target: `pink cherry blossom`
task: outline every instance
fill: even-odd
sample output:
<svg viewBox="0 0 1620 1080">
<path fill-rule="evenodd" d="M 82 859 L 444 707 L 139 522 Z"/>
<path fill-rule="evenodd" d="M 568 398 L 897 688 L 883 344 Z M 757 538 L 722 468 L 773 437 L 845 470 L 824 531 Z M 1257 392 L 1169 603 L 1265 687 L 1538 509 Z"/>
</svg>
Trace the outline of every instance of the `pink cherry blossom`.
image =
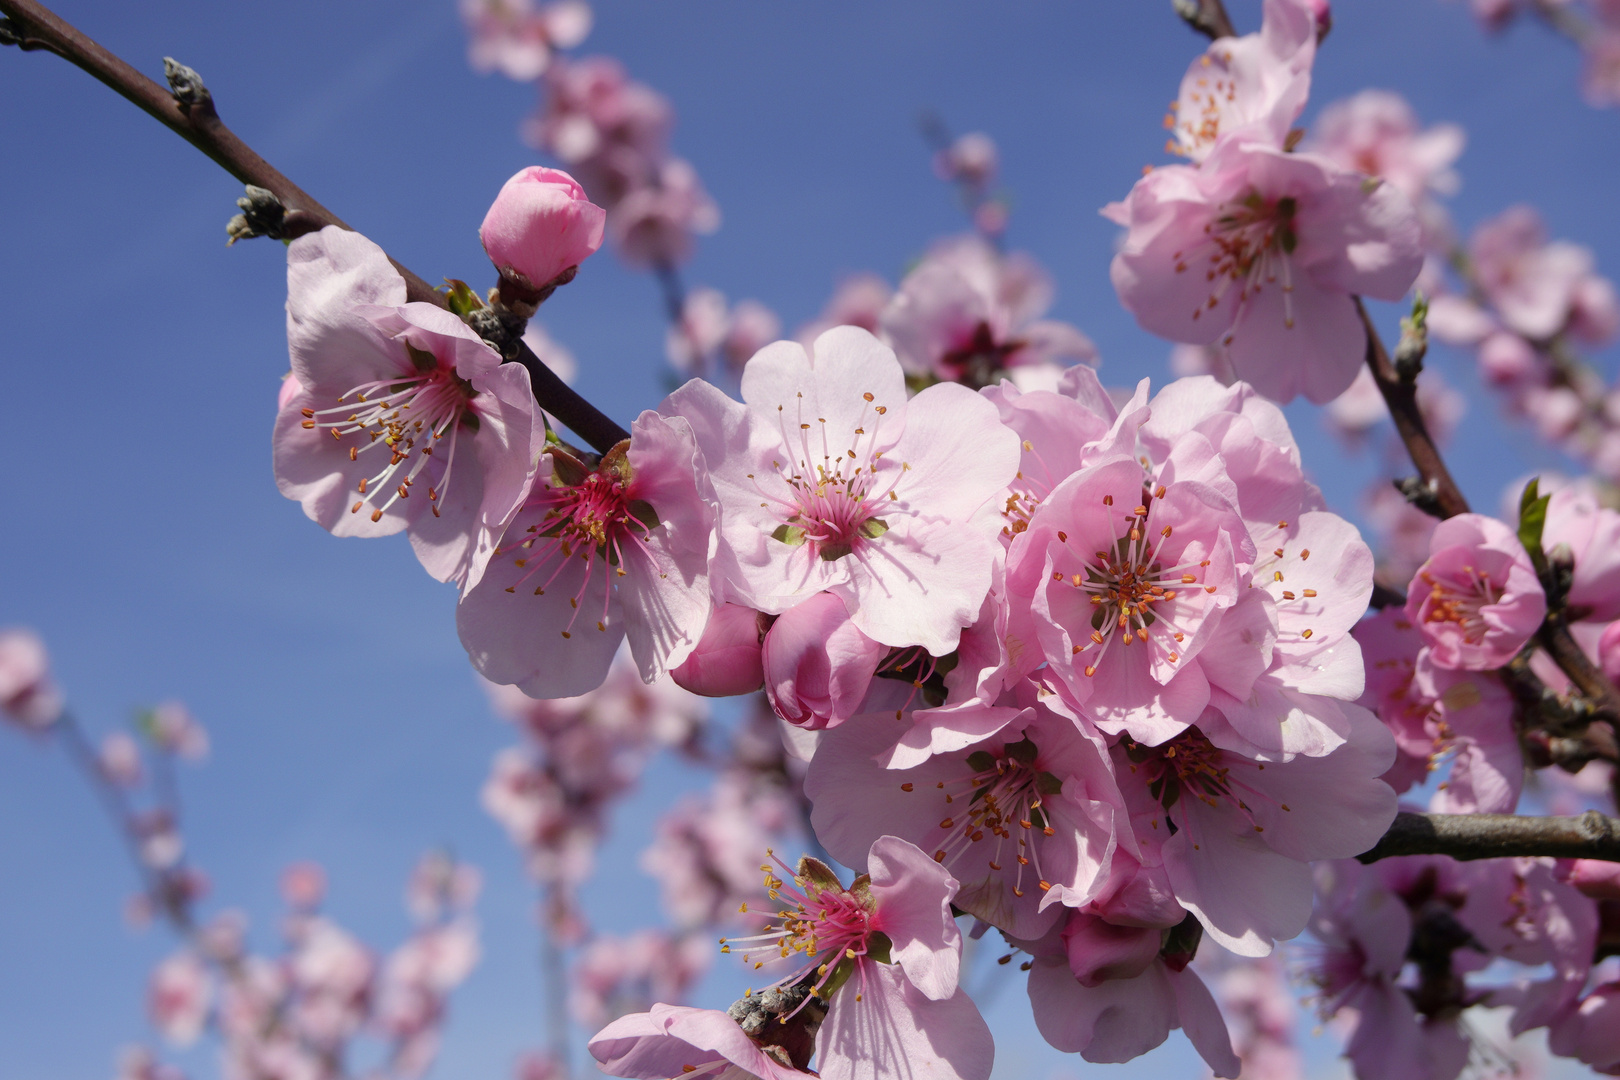
<svg viewBox="0 0 1620 1080">
<path fill-rule="evenodd" d="M 715 951 L 712 938 L 694 935 L 680 936 L 646 928 L 626 937 L 600 936 L 584 947 L 571 975 L 570 1008 L 580 1022 L 595 1029 L 631 1012 L 644 1012 L 658 1002 L 679 1002 L 708 968 Z"/>
<path fill-rule="evenodd" d="M 805 791 L 813 804 L 812 821 L 816 834 L 836 860 L 859 868 L 869 847 L 884 832 L 898 836 L 934 855 L 961 883 L 956 905 L 1019 938 L 1040 938 L 1062 915 L 1054 896 L 1076 906 L 1097 894 L 1114 849 L 1118 795 L 1107 758 L 1069 719 L 1043 708 L 1029 708 L 962 750 L 936 754 L 913 768 L 886 768 L 876 760 L 908 730 L 911 722 L 890 713 L 862 715 L 826 734 L 806 776 Z"/>
<path fill-rule="evenodd" d="M 1110 271 L 1121 300 L 1144 328 L 1177 342 L 1226 344 L 1235 373 L 1268 397 L 1285 402 L 1302 393 L 1313 402 L 1326 403 L 1349 386 L 1364 359 L 1365 337 L 1350 294 L 1396 300 L 1410 287 L 1422 264 L 1421 232 L 1410 202 L 1391 183 L 1374 184 L 1322 157 L 1284 151 L 1261 142 L 1235 137 L 1222 140 L 1199 167 L 1177 166 L 1156 169 L 1140 180 L 1125 201 L 1105 209 L 1105 215 L 1130 229 Z"/>
<path fill-rule="evenodd" d="M 103 776 L 111 783 L 119 787 L 132 788 L 139 786 L 144 774 L 139 747 L 134 738 L 126 732 L 114 732 L 103 738 L 99 751 L 99 768 Z"/>
<path fill-rule="evenodd" d="M 649 182 L 631 190 L 613 206 L 608 222 L 608 231 L 621 257 L 634 267 L 650 268 L 681 263 L 690 258 L 695 248 L 695 236 L 711 234 L 720 227 L 720 211 L 705 189 L 691 164 L 681 159 L 671 159 L 660 164 Z"/>
<path fill-rule="evenodd" d="M 916 377 L 963 382 L 971 386 L 990 386 L 1005 372 L 1015 380 L 1035 369 L 1064 367 L 1077 363 L 1096 364 L 1096 349 L 1087 337 L 1069 324 L 1039 318 L 1051 304 L 1053 289 L 1049 276 L 1027 254 L 1002 255 L 980 237 L 968 236 L 939 244 L 907 275 L 881 315 L 882 330 L 909 374 Z"/>
<path fill-rule="evenodd" d="M 513 684 L 535 697 L 572 697 L 600 685 L 621 641 L 627 640 L 643 678 L 650 682 L 686 659 L 699 640 L 711 609 L 709 564 L 714 542 L 714 506 L 702 462 L 687 421 L 646 411 L 633 423 L 631 436 L 590 469 L 559 448 L 542 459 L 541 474 L 494 550 L 486 576 L 464 596 L 457 613 L 458 631 L 476 669 L 494 682 Z"/>
<path fill-rule="evenodd" d="M 479 228 L 481 244 L 503 278 L 507 278 L 531 290 L 538 290 L 585 260 L 600 247 L 605 229 L 606 212 L 588 200 L 582 187 L 566 172 L 532 165 L 518 172 L 502 186 Z"/>
<path fill-rule="evenodd" d="M 919 646 L 938 656 L 955 648 L 962 628 L 973 620 L 988 589 L 997 522 L 993 500 L 1017 470 L 1018 438 L 998 423 L 994 406 L 963 387 L 941 383 L 907 401 L 901 368 L 893 353 L 863 330 L 844 326 L 823 333 L 810 354 L 794 342 L 779 342 L 758 353 L 743 371 L 741 405 L 700 381 L 689 383 L 669 398 L 663 410 L 687 418 L 704 453 L 722 510 L 716 592 L 728 599 L 775 615 L 820 592 L 832 592 L 845 602 L 855 627 L 874 641 L 896 647 Z"/>
<path fill-rule="evenodd" d="M 724 940 L 728 951 L 742 952 L 745 963 L 762 954 L 771 962 L 781 956 L 797 968 L 776 984 L 793 987 L 805 979 L 831 999 L 818 1033 L 819 1073 L 824 1077 L 906 1078 L 920 1069 L 945 1078 L 988 1080 L 993 1052 L 989 1029 L 958 984 L 962 941 L 950 907 L 958 885 L 947 871 L 917 847 L 893 836 L 881 836 L 872 843 L 866 857 L 867 873 L 846 889 L 825 865 L 806 857 L 784 878 L 767 869 L 767 885 L 774 896 L 784 897 L 783 908 L 761 934 Z M 836 991 L 825 991 L 830 979 L 848 966 L 846 980 Z M 888 959 L 872 955 L 880 933 L 890 949 Z"/>
<path fill-rule="evenodd" d="M 544 440 L 544 427 L 522 365 L 507 365 L 453 314 L 426 303 L 404 304 L 405 284 L 380 248 L 362 236 L 330 226 L 293 242 L 289 248 L 288 341 L 298 389 L 278 412 L 273 442 L 277 482 L 283 494 L 301 502 L 307 515 L 335 535 L 371 537 L 406 531 L 424 568 L 439 579 L 475 583 L 492 552 L 495 540 L 520 505 Z"/>
<path fill-rule="evenodd" d="M 666 355 L 677 372 L 688 375 L 706 375 L 714 368 L 738 372 L 757 351 L 780 337 L 781 323 L 775 313 L 758 301 L 744 299 L 731 308 L 722 292 L 709 288 L 696 288 L 687 293 L 680 322 L 670 328 L 666 337 Z"/>
<path fill-rule="evenodd" d="M 889 652 L 888 647 L 871 640 L 854 625 L 843 601 L 832 593 L 820 593 L 796 605 L 778 617 L 764 638 L 762 656 L 767 696 L 778 716 L 790 723 L 812 729 L 837 726 L 858 711 L 872 678 Z"/>
<path fill-rule="evenodd" d="M 1204 160 L 1221 137 L 1244 136 L 1260 139 L 1281 150 L 1291 126 L 1302 110 L 1308 97 L 1317 36 L 1313 12 L 1302 0 L 1265 0 L 1262 31 L 1237 38 L 1223 38 L 1211 43 L 1206 52 L 1191 64 L 1183 78 L 1177 100 L 1164 124 L 1173 133 L 1167 148 L 1196 162 Z"/>
<path fill-rule="evenodd" d="M 605 1074 L 638 1080 L 664 1080 L 672 1076 L 704 1080 L 722 1077 L 733 1080 L 749 1077 L 759 1080 L 801 1080 L 812 1075 L 786 1064 L 787 1054 L 778 1048 L 764 1046 L 748 1036 L 726 1012 L 657 1004 L 648 1012 L 621 1017 L 597 1033 L 588 1046 Z"/>
<path fill-rule="evenodd" d="M 665 152 L 674 113 L 667 99 L 644 84 L 631 80 L 617 61 L 606 57 L 588 57 L 578 60 L 556 60 L 545 73 L 543 111 L 528 124 L 525 135 L 532 144 L 558 157 L 584 186 L 594 201 L 612 211 L 629 192 L 646 184 Z"/>
<path fill-rule="evenodd" d="M 159 747 L 188 761 L 199 761 L 207 756 L 209 748 L 208 732 L 181 701 L 164 701 L 155 706 L 141 718 L 141 726 L 150 739 Z"/>
<path fill-rule="evenodd" d="M 1410 105 L 1396 93 L 1382 90 L 1365 90 L 1346 100 L 1333 103 L 1323 110 L 1304 149 L 1332 160 L 1347 169 L 1384 180 L 1398 188 L 1417 209 L 1430 245 L 1437 248 L 1449 242 L 1449 222 L 1435 197 L 1455 194 L 1460 183 L 1451 166 L 1463 150 L 1466 137 L 1460 126 L 1445 123 L 1422 130 Z"/>
<path fill-rule="evenodd" d="M 1620 618 L 1620 513 L 1601 505 L 1591 492 L 1576 486 L 1567 486 L 1553 492 L 1549 501 L 1542 544 L 1548 552 L 1566 545 L 1574 562 L 1573 575 L 1567 599 L 1575 619 L 1608 622 Z"/>
<path fill-rule="evenodd" d="M 771 845 L 773 835 L 783 830 L 787 811 L 779 795 L 760 790 L 742 776 L 728 770 L 703 795 L 684 798 L 660 818 L 655 827 L 655 842 L 640 855 L 641 868 L 659 881 L 664 909 L 678 926 L 685 929 L 736 922 L 740 906 L 759 901 L 763 894 L 758 875 L 760 853 Z"/>
<path fill-rule="evenodd" d="M 193 1044 L 199 1038 L 210 1015 L 215 994 L 215 979 L 201 958 L 193 951 L 186 949 L 173 954 L 155 968 L 150 978 L 147 995 L 148 1012 L 153 1024 L 168 1042 L 175 1046 L 184 1047 Z"/>
<path fill-rule="evenodd" d="M 1037 1026 L 1044 1038 L 1057 1049 L 1078 1054 L 1091 1063 L 1127 1062 L 1163 1043 L 1171 1030 L 1181 1027 L 1217 1077 L 1237 1077 L 1240 1066 L 1219 1009 L 1202 980 L 1187 964 L 1190 956 L 1160 955 L 1158 931 L 1118 927 L 1121 936 L 1151 945 L 1151 953 L 1112 978 L 1082 979 L 1073 968 L 1076 959 L 1089 968 L 1085 947 L 1096 937 L 1096 918 L 1076 911 L 1068 923 L 1039 942 L 1025 943 L 1033 955 L 1027 988 Z"/>
<path fill-rule="evenodd" d="M 1533 340 L 1546 340 L 1565 327 L 1569 320 L 1578 288 L 1594 271 L 1594 257 L 1588 249 L 1568 242 L 1548 242 L 1540 215 L 1531 206 L 1515 206 L 1476 228 L 1467 247 L 1475 279 L 1507 328 Z"/>
<path fill-rule="evenodd" d="M 762 651 L 764 631 L 761 614 L 742 605 L 721 604 L 711 615 L 700 640 L 686 660 L 670 671 L 671 680 L 684 689 L 703 696 L 722 697 L 746 694 L 761 688 L 764 682 L 763 655 Z"/>
<path fill-rule="evenodd" d="M 893 294 L 893 288 L 881 276 L 871 273 L 861 273 L 848 276 L 840 280 L 832 296 L 819 316 L 796 331 L 794 337 L 808 350 L 822 333 L 836 326 L 848 325 L 857 326 L 874 334 L 879 333 L 881 316 Z"/>
<path fill-rule="evenodd" d="M 995 179 L 998 168 L 998 152 L 994 141 L 983 132 L 970 132 L 957 138 L 934 156 L 934 171 L 941 180 L 967 183 L 979 187 L 989 186 Z"/>
<path fill-rule="evenodd" d="M 1295 1037 L 1298 1020 L 1298 1011 L 1286 968 L 1274 956 L 1231 963 L 1218 967 L 1213 977 L 1215 995 L 1232 1031 L 1233 1046 L 1242 1064 L 1246 1080 L 1295 1080 L 1303 1074 L 1304 1062 Z"/>
<path fill-rule="evenodd" d="M 1406 616 L 1419 628 L 1437 666 L 1454 669 L 1487 670 L 1501 667 L 1511 660 L 1538 629 L 1546 613 L 1546 600 L 1528 556 L 1509 526 L 1481 514 L 1463 514 L 1441 522 L 1431 538 L 1429 559 L 1415 574 L 1406 604 Z"/>
<path fill-rule="evenodd" d="M 0 631 L 0 710 L 9 718 L 27 727 L 44 728 L 55 722 L 61 714 L 64 706 L 63 698 L 50 673 L 48 656 L 38 635 L 26 628 L 7 628 Z"/>
<path fill-rule="evenodd" d="M 554 50 L 573 48 L 582 42 L 591 29 L 592 13 L 589 5 L 581 0 L 558 0 L 536 9 L 531 0 L 460 0 L 461 15 L 470 35 L 469 60 L 474 70 L 485 73 L 495 71 L 521 82 L 539 78 L 551 64 Z"/>
</svg>

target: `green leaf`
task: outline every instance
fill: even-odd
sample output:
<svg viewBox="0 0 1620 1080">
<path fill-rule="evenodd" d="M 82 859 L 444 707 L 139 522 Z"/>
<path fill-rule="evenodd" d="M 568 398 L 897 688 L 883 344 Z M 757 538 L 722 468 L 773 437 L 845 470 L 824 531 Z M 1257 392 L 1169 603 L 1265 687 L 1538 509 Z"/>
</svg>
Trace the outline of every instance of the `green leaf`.
<svg viewBox="0 0 1620 1080">
<path fill-rule="evenodd" d="M 1521 497 L 1519 513 L 1518 536 L 1539 576 L 1546 574 L 1547 562 L 1543 547 L 1543 535 L 1550 496 L 1539 495 L 1539 477 L 1530 479 Z"/>
</svg>

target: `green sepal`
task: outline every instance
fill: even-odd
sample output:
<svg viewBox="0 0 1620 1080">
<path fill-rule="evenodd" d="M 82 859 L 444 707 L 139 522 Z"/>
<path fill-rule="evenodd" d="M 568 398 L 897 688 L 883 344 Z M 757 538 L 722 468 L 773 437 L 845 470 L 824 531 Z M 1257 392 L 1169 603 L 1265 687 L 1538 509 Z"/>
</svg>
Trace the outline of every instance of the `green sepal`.
<svg viewBox="0 0 1620 1080">
<path fill-rule="evenodd" d="M 430 372 L 436 370 L 439 366 L 438 359 L 430 352 L 418 348 L 406 341 L 405 346 L 415 369 L 421 372 Z"/>
<path fill-rule="evenodd" d="M 446 285 L 442 291 L 446 292 L 447 305 L 452 312 L 464 319 L 473 312 L 483 309 L 485 305 L 475 292 L 462 280 L 446 278 Z"/>
<path fill-rule="evenodd" d="M 842 891 L 843 885 L 834 871 L 823 862 L 809 855 L 803 855 L 799 860 L 796 871 L 796 876 L 818 891 Z"/>
<path fill-rule="evenodd" d="M 771 534 L 771 538 L 789 546 L 800 546 L 806 542 L 806 529 L 784 523 L 776 528 Z"/>
<path fill-rule="evenodd" d="M 889 530 L 887 523 L 880 518 L 873 517 L 866 520 L 859 528 L 860 535 L 868 539 L 877 540 Z"/>
</svg>

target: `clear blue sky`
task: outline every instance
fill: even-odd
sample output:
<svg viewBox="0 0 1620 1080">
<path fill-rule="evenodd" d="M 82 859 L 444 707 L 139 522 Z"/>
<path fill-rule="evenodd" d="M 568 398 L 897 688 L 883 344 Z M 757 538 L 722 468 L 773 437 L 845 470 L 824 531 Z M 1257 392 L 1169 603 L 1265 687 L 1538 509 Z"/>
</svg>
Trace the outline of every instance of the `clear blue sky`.
<svg viewBox="0 0 1620 1080">
<path fill-rule="evenodd" d="M 528 887 L 503 837 L 476 804 L 490 758 L 510 735 L 488 712 L 454 636 L 452 592 L 422 575 L 404 542 L 334 541 L 275 491 L 268 436 L 284 354 L 282 251 L 266 240 L 224 248 L 223 224 L 240 189 L 216 167 L 82 73 L 49 55 L 0 50 L 0 458 L 0 623 L 38 627 L 86 723 L 102 730 L 159 698 L 184 697 L 214 733 L 213 759 L 186 777 L 192 851 L 223 902 L 250 912 L 261 943 L 272 935 L 276 875 L 289 861 L 311 858 L 328 867 L 334 914 L 377 946 L 402 935 L 401 883 L 422 848 L 445 843 L 485 870 L 486 960 L 458 998 L 438 1076 L 505 1077 L 514 1053 L 542 1038 Z M 872 268 L 892 277 L 934 237 L 961 227 L 950 193 L 932 179 L 914 121 L 921 108 L 996 137 L 1015 206 L 1009 240 L 1044 261 L 1060 283 L 1056 311 L 1098 341 L 1108 383 L 1164 376 L 1167 346 L 1134 327 L 1106 280 L 1115 229 L 1096 214 L 1162 156 L 1161 116 L 1199 43 L 1160 0 L 1001 3 L 604 0 L 585 51 L 611 53 L 676 104 L 675 149 L 695 163 L 725 214 L 722 231 L 702 244 L 688 279 L 769 303 L 791 327 L 817 312 L 839 273 Z M 282 0 L 263 6 L 188 0 L 60 0 L 60 13 L 157 78 L 166 53 L 201 71 L 228 123 L 282 170 L 424 277 L 486 278 L 475 227 L 501 181 L 536 158 L 515 137 L 533 90 L 469 72 L 452 0 Z M 1531 25 L 1487 41 L 1458 1 L 1346 0 L 1318 64 L 1312 109 L 1368 85 L 1401 90 L 1427 121 L 1458 121 L 1470 135 L 1454 212 L 1465 227 L 1519 200 L 1537 203 L 1555 234 L 1590 244 L 1609 273 L 1620 273 L 1620 115 L 1579 104 L 1574 50 Z M 131 934 L 119 913 L 134 884 L 107 825 L 59 756 L 0 731 L 0 1080 L 105 1076 L 118 1045 L 149 1037 L 140 1005 L 146 972 L 170 947 L 162 933 Z M 581 360 L 580 389 L 623 421 L 657 400 L 664 333 L 654 285 L 601 255 L 545 309 L 544 322 Z M 1551 463 L 1474 392 L 1453 456 L 1465 488 L 1485 508 L 1510 476 Z M 661 802 L 646 793 L 621 814 L 593 898 L 608 930 L 651 918 L 652 885 L 630 870 Z M 1064 1061 L 1035 1044 L 1020 986 L 1005 986 L 994 1004 L 1004 1077 L 1043 1076 Z M 1305 408 L 1292 409 L 1313 473 L 1346 509 L 1369 466 L 1348 464 Z M 1179 1038 L 1128 1074 L 1195 1076 L 1200 1068 Z M 1256 25 L 1259 3 L 1236 0 L 1239 25 Z M 1473 385 L 1465 363 L 1451 357 L 1456 384 Z M 658 788 L 691 781 L 660 770 Z"/>
</svg>

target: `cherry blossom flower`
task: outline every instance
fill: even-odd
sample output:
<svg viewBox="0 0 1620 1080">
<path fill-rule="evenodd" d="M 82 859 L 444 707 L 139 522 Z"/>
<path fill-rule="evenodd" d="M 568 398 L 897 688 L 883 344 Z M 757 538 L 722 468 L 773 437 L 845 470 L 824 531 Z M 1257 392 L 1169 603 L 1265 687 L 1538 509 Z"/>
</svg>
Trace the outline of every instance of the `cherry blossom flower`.
<svg viewBox="0 0 1620 1080">
<path fill-rule="evenodd" d="M 814 1075 L 793 1067 L 783 1049 L 751 1039 L 726 1012 L 657 1004 L 650 1011 L 622 1017 L 599 1031 L 588 1046 L 603 1072 L 632 1080 L 664 1080 L 672 1076 L 702 1080 L 722 1077 L 726 1080 L 801 1080 Z"/>
<path fill-rule="evenodd" d="M 1367 90 L 1326 107 L 1314 125 L 1305 149 L 1369 177 L 1377 177 L 1397 187 L 1418 210 L 1430 247 L 1441 248 L 1450 242 L 1450 225 L 1436 197 L 1455 194 L 1460 182 L 1451 167 L 1462 151 L 1466 140 L 1463 130 L 1455 124 L 1440 124 L 1423 130 L 1409 104 L 1397 94 L 1383 90 Z"/>
<path fill-rule="evenodd" d="M 404 303 L 406 285 L 380 248 L 361 235 L 331 226 L 294 241 L 289 248 L 288 336 L 293 372 L 276 422 L 273 444 L 277 482 L 284 495 L 302 502 L 306 515 L 336 535 L 371 537 L 406 531 L 424 568 L 439 579 L 476 584 L 498 537 L 521 503 L 543 443 L 544 426 L 522 365 L 502 365 L 495 352 L 453 314 L 427 303 Z"/>
<path fill-rule="evenodd" d="M 474 70 L 484 73 L 495 71 L 521 82 L 539 78 L 551 64 L 554 50 L 574 48 L 588 35 L 592 22 L 591 8 L 582 0 L 558 0 L 536 9 L 531 0 L 461 0 L 460 10 L 469 33 L 469 61 Z"/>
<path fill-rule="evenodd" d="M 725 599 L 778 615 L 818 592 L 832 592 L 848 606 L 853 625 L 871 639 L 895 647 L 920 646 L 936 656 L 955 648 L 962 628 L 973 620 L 988 589 L 997 523 L 994 498 L 1017 471 L 1017 437 L 998 423 L 994 406 L 963 387 L 940 383 L 907 402 L 901 368 L 893 353 L 863 330 L 846 327 L 825 332 L 809 354 L 794 342 L 779 342 L 755 355 L 743 372 L 741 405 L 705 383 L 691 382 L 668 398 L 663 411 L 688 419 L 706 460 L 722 508 L 716 592 Z"/>
<path fill-rule="evenodd" d="M 1035 1020 L 1044 1038 L 1060 1051 L 1078 1053 L 1088 1062 L 1115 1063 L 1128 1061 L 1163 1043 L 1171 1030 L 1181 1027 L 1217 1077 L 1237 1077 L 1240 1066 L 1218 1006 L 1198 974 L 1187 966 L 1191 955 L 1165 955 L 1160 952 L 1158 928 L 1117 927 L 1117 939 L 1144 943 L 1146 953 L 1116 978 L 1079 978 L 1074 967 L 1075 961 L 1090 966 L 1089 950 L 1097 943 L 1099 919 L 1076 911 L 1067 924 L 1039 943 L 1026 943 L 1033 954 L 1027 987 Z"/>
<path fill-rule="evenodd" d="M 882 314 L 893 294 L 893 288 L 881 276 L 871 273 L 861 273 L 848 276 L 840 280 L 832 296 L 817 318 L 799 328 L 795 333 L 794 338 L 808 350 L 822 333 L 836 326 L 848 325 L 860 327 L 875 335 L 879 333 Z"/>
<path fill-rule="evenodd" d="M 1079 331 L 1068 324 L 1039 318 L 1051 304 L 1053 287 L 1049 276 L 1029 256 L 1019 253 L 1003 256 L 978 236 L 956 238 L 938 245 L 907 275 L 881 315 L 883 333 L 912 377 L 961 382 L 974 387 L 991 385 L 1005 373 L 1016 381 L 1038 369 L 1097 363 L 1096 347 Z"/>
<path fill-rule="evenodd" d="M 1326 403 L 1347 388 L 1362 365 L 1366 340 L 1350 294 L 1395 300 L 1406 294 L 1422 264 L 1421 230 L 1410 202 L 1392 184 L 1372 182 L 1317 155 L 1289 153 L 1263 142 L 1234 137 L 1221 140 L 1199 167 L 1173 166 L 1154 170 L 1137 183 L 1126 200 L 1104 209 L 1105 216 L 1130 230 L 1110 269 L 1120 299 L 1145 329 L 1180 343 L 1226 345 L 1235 373 L 1268 397 L 1285 402 L 1302 393 L 1313 402 Z"/>
<path fill-rule="evenodd" d="M 153 1024 L 168 1042 L 175 1046 L 184 1047 L 195 1043 L 205 1027 L 211 1012 L 216 991 L 214 978 L 202 959 L 192 950 L 184 949 L 173 954 L 157 966 L 152 973 L 147 992 L 148 1013 Z"/>
<path fill-rule="evenodd" d="M 1513 658 L 1540 626 L 1546 612 L 1546 600 L 1528 555 L 1510 527 L 1484 515 L 1462 514 L 1440 523 L 1430 540 L 1430 557 L 1414 576 L 1406 604 L 1406 614 L 1428 644 L 1433 662 L 1443 668 L 1474 670 L 1498 669 Z"/>
<path fill-rule="evenodd" d="M 690 935 L 680 936 L 646 928 L 626 937 L 602 936 L 586 945 L 572 971 L 569 1006 L 580 1023 L 596 1029 L 622 1016 L 648 1010 L 657 1002 L 679 1002 L 708 968 L 714 952 L 712 937 Z"/>
<path fill-rule="evenodd" d="M 1191 64 L 1182 81 L 1177 100 L 1164 124 L 1172 133 L 1167 149 L 1199 163 L 1204 160 L 1221 137 L 1242 136 L 1258 138 L 1281 150 L 1291 126 L 1302 110 L 1308 97 L 1317 36 L 1315 21 L 1308 5 L 1300 0 L 1265 0 L 1262 31 L 1241 37 L 1217 39 Z"/>
<path fill-rule="evenodd" d="M 668 101 L 650 87 L 630 79 L 617 61 L 606 57 L 588 57 L 578 60 L 557 60 L 546 70 L 543 111 L 525 128 L 530 143 L 558 157 L 580 181 L 594 201 L 612 211 L 627 193 L 647 183 L 651 170 L 664 156 L 674 113 Z"/>
<path fill-rule="evenodd" d="M 787 877 L 777 876 L 767 863 L 767 888 L 784 904 L 761 934 L 723 939 L 723 951 L 741 952 L 746 964 L 759 954 L 797 967 L 779 980 L 777 986 L 812 986 L 810 999 L 830 999 L 817 1035 L 820 1075 L 827 1077 L 906 1077 L 920 1070 L 944 1077 L 988 1080 L 994 1051 L 989 1030 L 958 982 L 962 941 L 951 910 L 958 884 L 932 857 L 895 836 L 881 836 L 872 843 L 864 861 L 868 870 L 848 888 L 821 862 L 805 856 L 794 872 L 778 862 Z"/>
<path fill-rule="evenodd" d="M 709 288 L 696 288 L 687 293 L 680 322 L 670 328 L 666 336 L 666 356 L 676 371 L 688 375 L 703 375 L 716 367 L 738 372 L 757 351 L 780 337 L 781 323 L 775 313 L 758 301 L 744 299 L 731 308 L 722 292 Z"/>
<path fill-rule="evenodd" d="M 627 640 L 643 679 L 650 682 L 685 660 L 700 639 L 711 609 L 709 563 L 715 541 L 713 496 L 688 422 L 646 411 L 633 423 L 631 438 L 612 449 L 593 470 L 558 447 L 542 459 L 540 476 L 493 551 L 487 575 L 465 595 L 457 611 L 458 631 L 476 669 L 494 682 L 513 684 L 536 698 L 580 695 L 600 685 L 621 642 Z"/>
<path fill-rule="evenodd" d="M 1570 242 L 1548 242 L 1540 216 L 1531 206 L 1515 206 L 1476 228 L 1467 247 L 1473 275 L 1505 327 L 1532 340 L 1545 340 L 1564 328 L 1570 317 L 1578 288 L 1594 273 L 1594 258 L 1590 250 Z"/>
<path fill-rule="evenodd" d="M 0 631 L 0 712 L 28 728 L 46 728 L 57 720 L 64 708 L 63 698 L 50 673 L 48 656 L 38 635 L 26 628 L 7 628 Z"/>
<path fill-rule="evenodd" d="M 649 182 L 631 190 L 612 207 L 607 228 L 621 258 L 634 267 L 653 268 L 681 263 L 689 259 L 695 248 L 695 236 L 711 234 L 720 227 L 720 211 L 701 183 L 695 169 L 684 159 L 671 159 L 661 163 Z"/>
<path fill-rule="evenodd" d="M 816 835 L 835 859 L 859 869 L 873 840 L 886 833 L 898 836 L 930 853 L 961 882 L 956 905 L 1019 938 L 1038 939 L 1058 921 L 1062 912 L 1054 897 L 1076 906 L 1098 893 L 1114 847 L 1120 798 L 1105 754 L 1067 718 L 1043 708 L 1027 708 L 987 736 L 957 751 L 935 754 L 912 768 L 885 768 L 879 761 L 911 724 L 891 713 L 863 715 L 826 733 L 804 782 Z"/>
</svg>

